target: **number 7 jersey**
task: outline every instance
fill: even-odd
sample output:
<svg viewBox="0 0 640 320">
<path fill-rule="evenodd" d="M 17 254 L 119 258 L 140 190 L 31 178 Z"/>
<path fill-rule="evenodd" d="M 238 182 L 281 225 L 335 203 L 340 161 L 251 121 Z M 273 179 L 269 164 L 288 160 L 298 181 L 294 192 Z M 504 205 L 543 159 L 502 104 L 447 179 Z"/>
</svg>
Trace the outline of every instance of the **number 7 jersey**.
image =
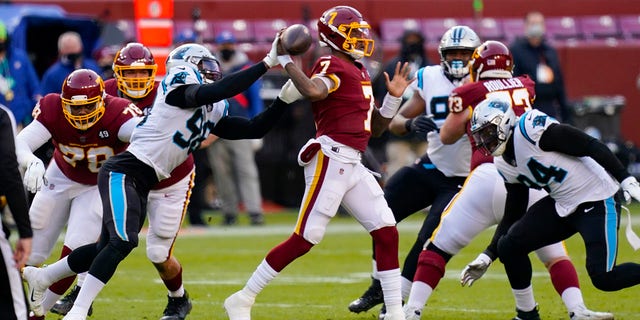
<svg viewBox="0 0 640 320">
<path fill-rule="evenodd" d="M 535 189 L 545 189 L 554 200 L 558 214 L 563 217 L 572 213 L 579 204 L 586 202 L 604 200 L 617 192 L 619 187 L 615 180 L 596 161 L 589 157 L 576 157 L 557 152 L 548 152 L 541 149 L 538 145 L 540 138 L 544 132 L 551 124 L 558 123 L 556 120 L 537 110 L 531 110 L 522 115 L 517 122 L 512 134 L 515 154 L 515 165 L 510 165 L 501 157 L 494 159 L 495 166 L 507 183 L 520 183 Z"/>
</svg>

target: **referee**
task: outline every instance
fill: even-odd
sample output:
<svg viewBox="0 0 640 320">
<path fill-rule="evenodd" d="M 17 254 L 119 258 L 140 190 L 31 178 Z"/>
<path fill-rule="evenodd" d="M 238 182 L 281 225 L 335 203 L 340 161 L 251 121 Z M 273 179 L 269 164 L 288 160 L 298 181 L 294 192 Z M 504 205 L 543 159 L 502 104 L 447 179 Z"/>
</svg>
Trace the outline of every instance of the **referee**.
<svg viewBox="0 0 640 320">
<path fill-rule="evenodd" d="M 11 112 L 5 107 L 0 104 L 0 194 L 5 196 L 18 230 L 19 238 L 13 251 L 9 239 L 9 229 L 3 224 L 0 234 L 0 256 L 3 262 L 0 268 L 0 319 L 7 320 L 28 320 L 28 311 L 20 271 L 24 266 L 31 251 L 32 232 L 28 212 L 28 206 L 21 175 L 19 171 L 15 151 L 14 137 L 15 133 L 15 121 Z"/>
</svg>

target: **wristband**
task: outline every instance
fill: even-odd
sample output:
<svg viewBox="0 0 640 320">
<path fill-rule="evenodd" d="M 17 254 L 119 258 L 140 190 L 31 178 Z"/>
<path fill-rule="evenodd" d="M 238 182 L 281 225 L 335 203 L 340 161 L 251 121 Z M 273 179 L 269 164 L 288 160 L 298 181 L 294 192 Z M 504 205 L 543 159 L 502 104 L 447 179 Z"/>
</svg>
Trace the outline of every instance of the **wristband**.
<svg viewBox="0 0 640 320">
<path fill-rule="evenodd" d="M 395 97 L 387 93 L 384 98 L 382 105 L 379 110 L 381 116 L 388 119 L 393 118 L 397 112 L 400 106 L 402 101 L 402 97 Z"/>
<path fill-rule="evenodd" d="M 289 63 L 293 63 L 293 61 L 290 55 L 280 55 L 282 56 L 277 56 L 277 58 L 280 64 L 283 68 Z"/>
</svg>

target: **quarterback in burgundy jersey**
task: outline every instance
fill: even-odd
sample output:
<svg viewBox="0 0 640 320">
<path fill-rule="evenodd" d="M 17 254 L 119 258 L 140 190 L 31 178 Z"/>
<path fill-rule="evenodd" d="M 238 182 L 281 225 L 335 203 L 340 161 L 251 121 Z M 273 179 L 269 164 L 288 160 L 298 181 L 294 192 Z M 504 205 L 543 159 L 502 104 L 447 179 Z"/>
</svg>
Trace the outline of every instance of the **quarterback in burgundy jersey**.
<svg viewBox="0 0 640 320">
<path fill-rule="evenodd" d="M 317 135 L 303 146 L 299 154 L 298 161 L 304 168 L 306 187 L 297 222 L 292 235 L 269 252 L 248 281 L 246 287 L 225 299 L 224 306 L 231 320 L 250 319 L 251 308 L 259 292 L 289 264 L 306 253 L 323 238 L 327 226 L 341 204 L 358 220 L 374 239 L 377 256 L 377 265 L 387 310 L 386 319 L 404 319 L 401 305 L 400 274 L 398 259 L 398 236 L 393 215 L 384 198 L 382 190 L 373 175 L 361 164 L 361 155 L 366 149 L 370 136 L 381 134 L 397 111 L 401 101 L 400 97 L 409 84 L 410 71 L 406 64 L 401 69 L 399 64 L 391 82 L 386 74 L 389 93 L 379 111 L 375 106 L 369 72 L 358 59 L 372 55 L 374 43 L 369 34 L 370 26 L 356 9 L 346 6 L 338 6 L 325 11 L 318 22 L 319 36 L 321 43 L 329 47 L 332 54 L 318 58 L 308 78 L 293 62 L 280 59 L 291 79 L 283 88 L 311 101 Z"/>
<path fill-rule="evenodd" d="M 34 232 L 32 253 L 28 265 L 40 265 L 48 258 L 63 228 L 67 225 L 62 256 L 66 256 L 71 250 L 96 241 L 100 235 L 102 212 L 97 184 L 97 175 L 101 166 L 108 158 L 125 150 L 133 129 L 141 119 L 139 110 L 127 100 L 104 94 L 104 82 L 95 72 L 85 69 L 80 69 L 71 73 L 65 80 L 61 94 L 49 94 L 42 98 L 33 110 L 34 121 L 22 130 L 16 138 L 16 149 L 21 166 L 25 168 L 25 184 L 30 191 L 37 192 L 30 209 L 30 217 Z M 44 306 L 47 311 L 74 281 L 73 277 L 54 284 L 48 292 Z M 45 172 L 44 164 L 32 153 L 51 138 L 54 148 L 53 160 Z"/>
<path fill-rule="evenodd" d="M 486 41 L 475 50 L 470 67 L 470 75 L 473 82 L 454 89 L 449 99 L 449 113 L 440 131 L 440 137 L 443 143 L 448 144 L 455 142 L 466 133 L 472 145 L 471 171 L 458 195 L 454 198 L 444 212 L 439 226 L 420 255 L 409 299 L 404 307 L 409 319 L 419 319 L 422 309 L 443 276 L 447 262 L 481 232 L 502 220 L 506 195 L 504 184 L 493 163 L 493 158 L 485 154 L 477 148 L 471 136 L 469 120 L 473 109 L 477 104 L 489 97 L 509 101 L 515 114 L 521 114 L 530 109 L 535 95 L 533 81 L 526 76 L 512 78 L 513 59 L 507 47 L 502 43 L 495 41 Z M 537 255 L 547 268 L 557 292 L 561 295 L 569 312 L 591 312 L 594 317 L 597 313 L 588 310 L 585 306 L 580 289 L 576 271 L 563 245 L 559 242 L 536 250 Z M 461 285 L 470 285 L 482 275 L 497 257 L 497 250 L 493 249 L 484 252 L 464 269 L 461 278 Z M 512 292 L 516 298 L 517 319 L 532 319 L 539 317 L 532 289 L 521 292 Z M 546 192 L 532 189 L 529 196 L 528 207 L 545 196 Z"/>
</svg>

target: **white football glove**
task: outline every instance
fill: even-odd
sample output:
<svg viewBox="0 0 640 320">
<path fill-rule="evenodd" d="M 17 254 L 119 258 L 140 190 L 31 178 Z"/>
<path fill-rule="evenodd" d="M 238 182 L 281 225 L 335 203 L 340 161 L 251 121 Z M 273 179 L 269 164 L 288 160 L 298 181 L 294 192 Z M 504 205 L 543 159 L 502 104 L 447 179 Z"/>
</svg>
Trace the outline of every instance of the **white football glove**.
<svg viewBox="0 0 640 320">
<path fill-rule="evenodd" d="M 283 86 L 278 96 L 282 101 L 288 104 L 301 99 L 303 98 L 302 94 L 301 94 L 293 83 L 291 79 L 289 79 Z"/>
<path fill-rule="evenodd" d="M 263 61 L 269 68 L 271 68 L 279 64 L 277 52 L 277 48 L 279 40 L 279 36 L 280 34 L 278 33 L 272 43 L 272 46 L 270 50 L 267 54 Z"/>
<path fill-rule="evenodd" d="M 636 200 L 636 201 L 640 201 L 640 185 L 636 178 L 632 176 L 625 178 L 621 183 L 621 188 L 623 189 L 625 200 L 627 204 L 631 202 L 632 198 Z"/>
<path fill-rule="evenodd" d="M 477 258 L 466 266 L 463 270 L 461 274 L 461 285 L 464 286 L 468 285 L 470 288 L 474 282 L 482 277 L 485 273 L 491 264 L 492 260 L 489 256 L 484 253 L 480 253 Z"/>
<path fill-rule="evenodd" d="M 37 157 L 33 157 L 27 166 L 24 175 L 23 181 L 26 187 L 29 192 L 34 193 L 40 190 L 45 183 L 44 175 L 46 170 L 43 162 Z"/>
</svg>

